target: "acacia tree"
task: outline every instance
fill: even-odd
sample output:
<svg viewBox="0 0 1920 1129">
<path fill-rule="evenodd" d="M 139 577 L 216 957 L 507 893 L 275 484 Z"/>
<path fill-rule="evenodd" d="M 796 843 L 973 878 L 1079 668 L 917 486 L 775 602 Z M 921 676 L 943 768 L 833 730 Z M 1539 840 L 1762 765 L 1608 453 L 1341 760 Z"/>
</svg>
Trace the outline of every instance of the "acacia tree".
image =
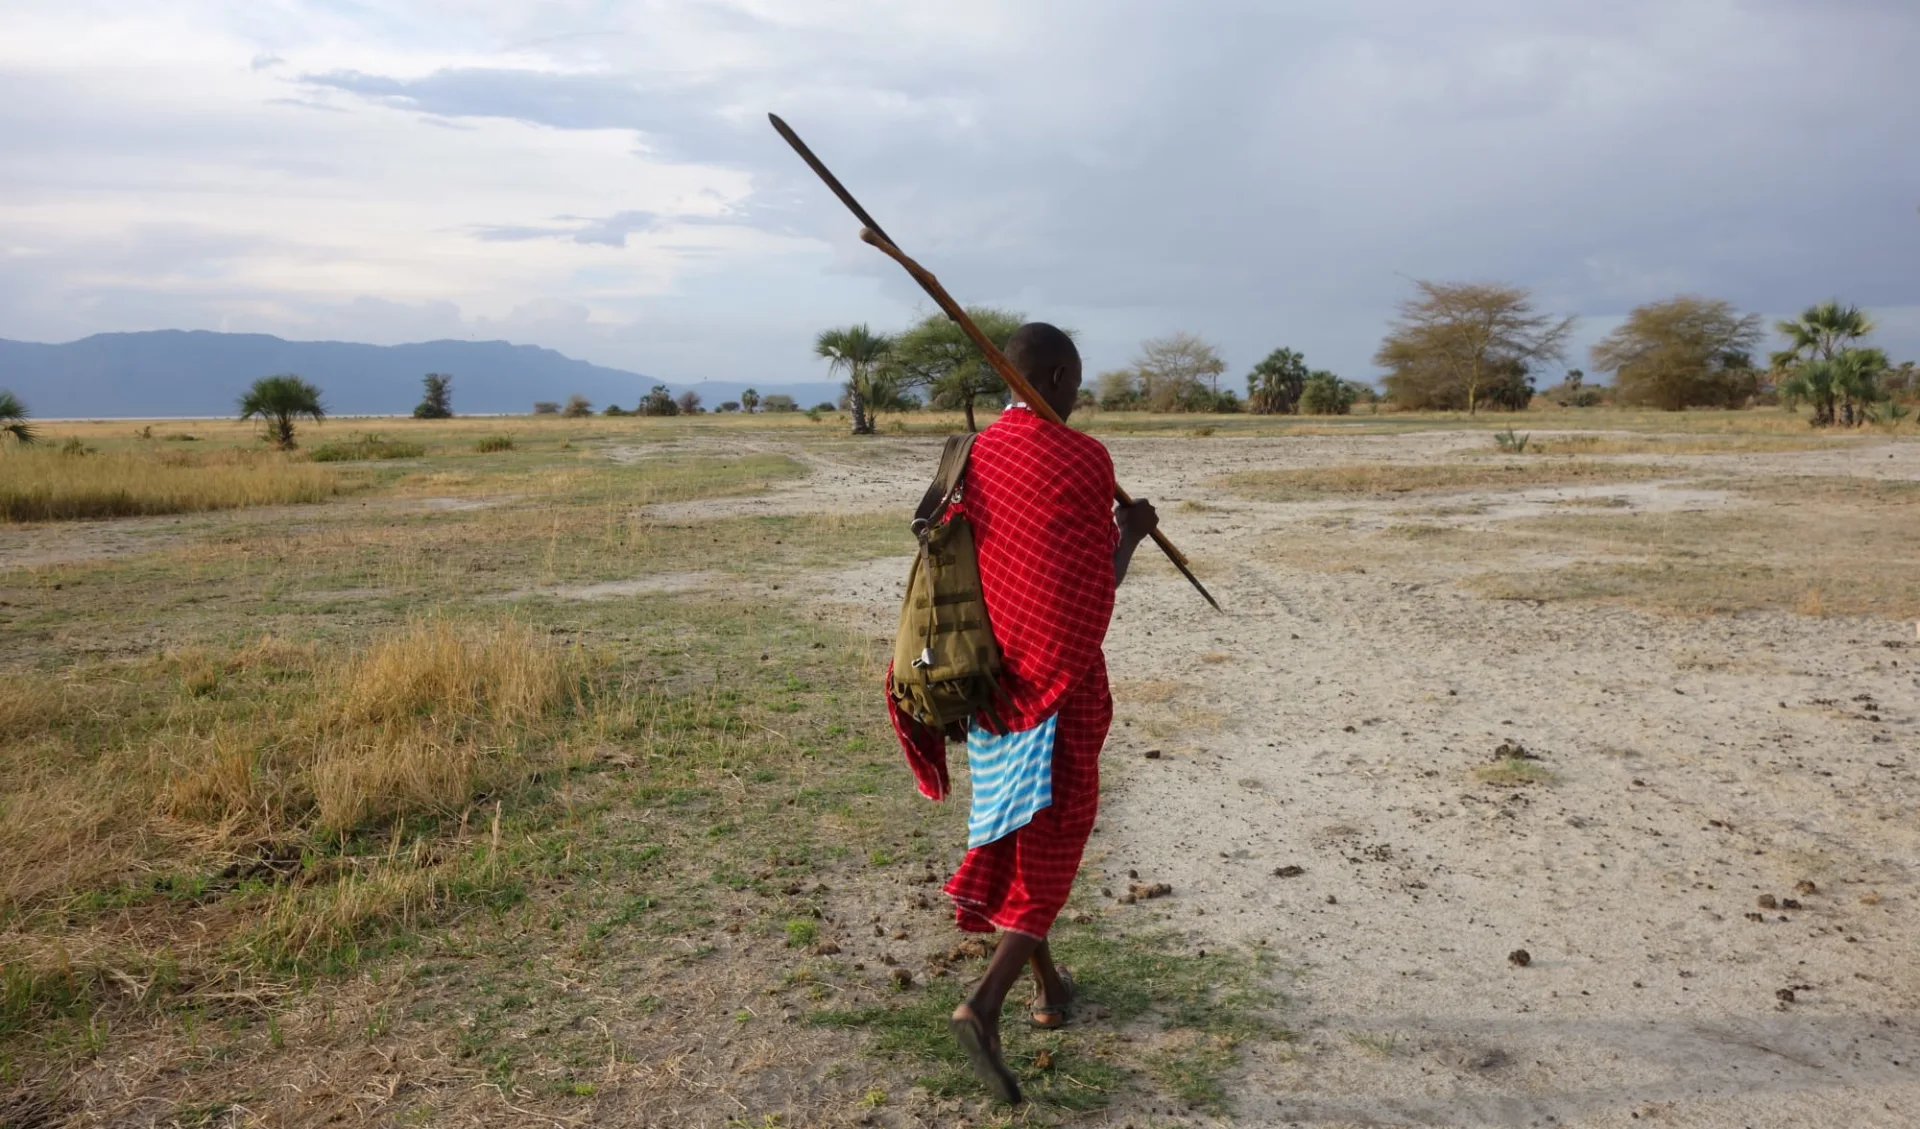
<svg viewBox="0 0 1920 1129">
<path fill-rule="evenodd" d="M 1204 380 L 1207 386 L 1207 407 L 1217 398 L 1217 378 L 1225 369 L 1225 364 L 1214 347 L 1195 335 L 1182 331 L 1144 341 L 1133 366 L 1139 376 L 1142 393 L 1152 410 L 1163 411 L 1194 407 L 1201 398 L 1195 395 Z"/>
<path fill-rule="evenodd" d="M 319 390 L 312 384 L 293 374 L 281 374 L 258 379 L 239 400 L 240 419 L 261 418 L 266 426 L 265 438 L 281 449 L 292 449 L 295 445 L 295 418 L 304 417 L 319 423 L 326 417 Z"/>
<path fill-rule="evenodd" d="M 1102 410 L 1138 410 L 1142 405 L 1142 395 L 1138 373 L 1131 369 L 1116 369 L 1101 372 L 1095 379 L 1096 402 Z"/>
<path fill-rule="evenodd" d="M 1248 410 L 1258 414 L 1291 414 L 1296 412 L 1309 372 L 1301 353 L 1288 348 L 1277 348 L 1257 364 L 1247 376 Z"/>
<path fill-rule="evenodd" d="M 1761 318 L 1757 315 L 1741 315 L 1727 302 L 1695 296 L 1682 296 L 1633 309 L 1626 320 L 1591 349 L 1595 368 L 1616 373 L 1616 397 L 1622 402 L 1673 411 L 1695 406 L 1742 407 L 1759 389 L 1751 361 L 1751 353 L 1761 337 Z"/>
<path fill-rule="evenodd" d="M 1774 353 L 1770 359 L 1774 369 L 1784 375 L 1780 394 L 1792 404 L 1806 399 L 1814 405 L 1814 426 L 1825 426 L 1840 422 L 1850 427 L 1865 417 L 1856 411 L 1875 399 L 1879 373 L 1887 367 L 1885 355 L 1878 350 L 1861 350 L 1852 343 L 1870 334 L 1875 325 L 1862 309 L 1830 300 L 1808 308 L 1798 318 L 1776 321 L 1775 329 L 1788 338 L 1789 348 Z"/>
<path fill-rule="evenodd" d="M 452 376 L 448 374 L 428 373 L 423 378 L 424 392 L 422 402 L 412 411 L 415 419 L 447 419 L 453 416 L 450 399 L 450 392 Z"/>
<path fill-rule="evenodd" d="M 926 317 L 895 339 L 890 363 L 902 388 L 924 388 L 932 407 L 964 411 L 969 432 L 977 430 L 975 410 L 978 403 L 999 401 L 1006 393 L 1005 384 L 957 322 L 937 312 Z M 1022 313 L 990 307 L 970 307 L 966 312 L 975 325 L 998 347 L 1003 349 L 1014 331 L 1026 320 Z"/>
<path fill-rule="evenodd" d="M 698 393 L 689 389 L 681 392 L 676 398 L 676 402 L 681 414 L 686 415 L 698 414 L 702 406 L 702 399 Z"/>
<path fill-rule="evenodd" d="M 1516 371 L 1524 384 L 1526 372 L 1538 364 L 1562 359 L 1575 320 L 1537 312 L 1526 289 L 1499 284 L 1449 283 L 1415 280 L 1416 295 L 1405 300 L 1373 360 L 1390 371 L 1385 382 L 1394 401 L 1411 408 L 1450 408 L 1462 405 L 1473 415 L 1497 384 L 1501 386 L 1496 400 L 1507 406 L 1520 399 L 1514 380 Z"/>
<path fill-rule="evenodd" d="M 822 331 L 816 339 L 815 353 L 830 362 L 830 372 L 845 372 L 853 435 L 865 435 L 874 433 L 874 422 L 870 408 L 877 408 L 882 400 L 891 399 L 890 390 L 878 386 L 889 379 L 882 369 L 894 343 L 889 336 L 872 332 L 865 323 Z"/>
<path fill-rule="evenodd" d="M 34 427 L 27 422 L 29 413 L 24 404 L 15 394 L 8 390 L 0 389 L 0 435 L 10 436 L 18 445 L 28 445 L 37 441 L 38 435 Z"/>
</svg>

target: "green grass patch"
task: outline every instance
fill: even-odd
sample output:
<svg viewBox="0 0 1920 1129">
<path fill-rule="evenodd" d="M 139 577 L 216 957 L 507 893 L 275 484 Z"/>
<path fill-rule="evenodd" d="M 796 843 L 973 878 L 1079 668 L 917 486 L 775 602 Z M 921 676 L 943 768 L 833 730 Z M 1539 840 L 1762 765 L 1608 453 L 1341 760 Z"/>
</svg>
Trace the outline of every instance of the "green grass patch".
<svg viewBox="0 0 1920 1129">
<path fill-rule="evenodd" d="M 1106 1008 L 1107 1017 L 1054 1032 L 1037 1031 L 1025 1023 L 1017 987 L 1001 1024 L 1006 1057 L 1030 1100 L 1041 1106 L 1074 1112 L 1105 1107 L 1138 1076 L 1141 1064 L 1159 1092 L 1187 1104 L 1223 1112 L 1228 1107 L 1226 1080 L 1240 1066 L 1245 1041 L 1291 1037 L 1271 1016 L 1282 1000 L 1271 984 L 1273 969 L 1255 952 L 1209 950 L 1205 956 L 1186 951 L 1178 938 L 1167 934 L 1128 935 L 1076 926 L 1056 933 L 1056 959 L 1072 969 L 1083 1005 Z M 898 1003 L 849 1011 L 822 1009 L 808 1017 L 817 1025 L 858 1029 L 870 1032 L 873 1053 L 914 1064 L 918 1083 L 937 1096 L 977 1095 L 979 1088 L 946 1025 L 965 992 L 956 980 L 937 980 L 914 990 Z M 1122 1030 L 1138 1032 L 1149 1048 L 1143 1058 L 1113 1037 Z"/>
</svg>

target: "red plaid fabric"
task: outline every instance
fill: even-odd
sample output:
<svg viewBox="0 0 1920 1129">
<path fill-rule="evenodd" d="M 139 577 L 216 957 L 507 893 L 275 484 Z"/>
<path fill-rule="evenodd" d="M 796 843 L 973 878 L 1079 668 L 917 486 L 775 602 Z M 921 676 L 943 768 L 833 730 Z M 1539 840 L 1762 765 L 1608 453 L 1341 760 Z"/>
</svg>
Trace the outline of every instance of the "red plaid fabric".
<svg viewBox="0 0 1920 1129">
<path fill-rule="evenodd" d="M 1059 714 L 1054 757 L 1053 804 L 1017 832 L 970 852 L 948 887 L 962 929 L 990 932 L 995 927 L 1044 936 L 1065 901 L 1098 808 L 1098 754 L 1112 716 L 1101 646 L 1111 617 L 1115 585 L 1111 558 L 1119 535 L 1112 518 L 1114 476 L 1109 455 L 1099 441 L 1015 407 L 978 436 L 973 447 L 961 503 L 974 527 L 984 599 L 1006 669 L 1002 684 L 1010 702 L 1002 717 L 1012 729 L 1027 729 Z M 891 709 L 892 720 L 922 793 L 942 799 L 948 788 L 944 741 Z"/>
</svg>

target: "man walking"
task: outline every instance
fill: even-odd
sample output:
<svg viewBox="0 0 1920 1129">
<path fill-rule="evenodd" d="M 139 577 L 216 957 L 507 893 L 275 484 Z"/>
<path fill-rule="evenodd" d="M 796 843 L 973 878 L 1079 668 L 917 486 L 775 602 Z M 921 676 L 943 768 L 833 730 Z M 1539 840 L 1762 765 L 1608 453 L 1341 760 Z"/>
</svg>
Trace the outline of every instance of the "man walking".
<svg viewBox="0 0 1920 1129">
<path fill-rule="evenodd" d="M 1008 1104 L 1020 1101 L 1019 1086 L 1000 1053 L 999 1019 L 1006 994 L 1030 964 L 1037 984 L 1030 1019 L 1039 1027 L 1063 1025 L 1072 999 L 1071 977 L 1055 966 L 1046 938 L 1071 889 L 1098 807 L 1098 756 L 1111 721 L 1112 708 L 1102 648 L 1116 592 L 1136 548 L 1158 524 L 1152 505 L 1143 500 L 1115 510 L 1112 460 L 1097 439 L 1042 419 L 1017 402 L 974 440 L 960 502 L 973 528 L 983 595 L 1004 666 L 997 732 L 970 723 L 966 743 L 973 787 L 967 856 L 947 886 L 961 930 L 1003 934 L 985 976 L 950 1018 L 950 1027 L 987 1090 Z M 1069 336 L 1050 324 L 1028 323 L 1010 337 L 1004 355 L 1064 421 L 1074 410 L 1082 381 L 1081 360 Z M 922 793 L 938 800 L 946 795 L 945 739 L 901 714 L 889 701 L 894 724 Z"/>
</svg>

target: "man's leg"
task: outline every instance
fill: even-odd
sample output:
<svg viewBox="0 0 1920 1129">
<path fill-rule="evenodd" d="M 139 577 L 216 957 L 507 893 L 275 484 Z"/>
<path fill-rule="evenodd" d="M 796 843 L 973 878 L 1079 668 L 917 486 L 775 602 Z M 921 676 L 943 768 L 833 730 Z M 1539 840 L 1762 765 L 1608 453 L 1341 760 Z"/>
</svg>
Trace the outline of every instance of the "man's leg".
<svg viewBox="0 0 1920 1129">
<path fill-rule="evenodd" d="M 1042 940 L 1032 953 L 1031 962 L 1039 991 L 1035 1002 L 1036 1006 L 1061 1006 L 1068 1003 L 1068 994 L 1052 958 L 1049 942 Z"/>
<path fill-rule="evenodd" d="M 1022 1099 L 1017 1080 L 1002 1058 L 999 1028 L 1002 1007 L 1007 993 L 1037 949 L 1044 945 L 1044 940 L 1028 934 L 1009 931 L 1004 933 L 983 979 L 966 1001 L 957 1007 L 950 1018 L 949 1028 L 967 1053 L 976 1076 L 999 1100 L 1016 1104 Z"/>
<path fill-rule="evenodd" d="M 1058 982 L 1050 957 L 1036 956 L 1047 952 L 1045 940 L 1020 932 L 1004 932 L 985 975 L 969 997 L 953 1014 L 958 1019 L 970 1014 L 980 1020 L 997 1047 L 999 1021 L 1005 997 L 1022 974 L 1030 960 L 1043 960 L 1057 987 Z"/>
</svg>

